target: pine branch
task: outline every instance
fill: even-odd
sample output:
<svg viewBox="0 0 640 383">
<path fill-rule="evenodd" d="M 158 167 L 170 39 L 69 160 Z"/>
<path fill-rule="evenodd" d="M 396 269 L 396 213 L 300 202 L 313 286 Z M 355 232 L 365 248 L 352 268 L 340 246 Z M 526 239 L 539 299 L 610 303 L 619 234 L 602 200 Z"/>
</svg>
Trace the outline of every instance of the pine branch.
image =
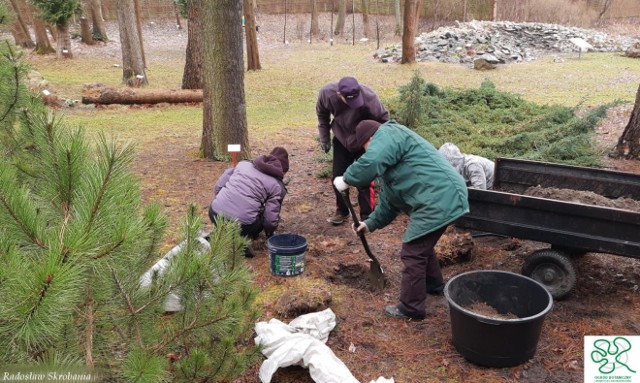
<svg viewBox="0 0 640 383">
<path fill-rule="evenodd" d="M 21 78 L 17 58 L 12 49 L 10 44 L 8 40 L 5 40 L 9 53 L 4 55 L 7 59 L 7 60 L 13 64 L 13 73 L 14 91 L 12 97 L 12 101 L 5 112 L 0 119 L 0 121 L 4 121 L 18 103 L 19 98 L 20 80 Z"/>
<path fill-rule="evenodd" d="M 125 240 L 124 236 L 123 235 L 119 241 L 115 243 L 115 245 L 106 251 L 93 257 L 94 260 L 102 258 L 111 254 L 123 244 Z"/>
<path fill-rule="evenodd" d="M 54 277 L 50 273 L 49 275 L 48 273 L 47 278 L 44 282 L 43 286 L 38 295 L 37 301 L 34 304 L 34 305 L 27 315 L 27 320 L 31 319 L 37 310 L 40 306 L 40 304 L 46 295 L 47 291 L 51 285 L 52 282 Z"/>
<path fill-rule="evenodd" d="M 125 290 L 114 269 L 110 266 L 110 270 L 114 281 L 127 308 L 131 316 L 135 318 L 135 315 L 139 312 L 135 308 L 128 293 Z M 142 335 L 139 327 L 136 323 L 135 330 L 139 347 L 143 348 L 144 346 L 142 339 Z"/>
<path fill-rule="evenodd" d="M 109 152 L 108 163 L 107 171 L 102 182 L 91 212 L 90 217 L 85 228 L 85 232 L 90 232 L 93 225 L 95 221 L 100 207 L 103 199 L 105 197 L 106 191 L 114 170 L 117 159 L 113 152 Z"/>
<path fill-rule="evenodd" d="M 0 196 L 0 202 L 23 233 L 25 233 L 30 240 L 39 247 L 43 249 L 46 248 L 45 243 L 37 237 L 33 231 L 22 221 L 21 221 L 16 213 L 8 203 L 4 195 Z"/>
<path fill-rule="evenodd" d="M 197 325 L 196 324 L 198 316 L 196 315 L 189 325 L 178 332 L 171 337 L 153 347 L 152 349 L 154 353 L 160 352 L 163 349 L 169 344 L 174 342 L 177 339 L 194 330 L 202 328 L 207 327 L 216 323 L 222 321 L 229 319 L 229 316 L 226 315 L 221 317 L 215 318 L 201 324 Z"/>
</svg>

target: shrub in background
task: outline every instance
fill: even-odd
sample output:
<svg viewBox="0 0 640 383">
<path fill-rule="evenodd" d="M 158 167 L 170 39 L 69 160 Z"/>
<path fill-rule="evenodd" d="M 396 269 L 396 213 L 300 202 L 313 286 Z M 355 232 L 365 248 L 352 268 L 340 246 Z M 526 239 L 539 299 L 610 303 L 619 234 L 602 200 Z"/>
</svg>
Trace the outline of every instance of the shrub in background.
<svg viewBox="0 0 640 383">
<path fill-rule="evenodd" d="M 399 96 L 387 103 L 391 113 L 401 123 L 413 129 L 437 147 L 446 142 L 452 142 L 459 146 L 463 152 L 480 155 L 492 159 L 499 157 L 509 157 L 587 166 L 599 166 L 602 153 L 591 140 L 595 127 L 611 105 L 605 105 L 592 109 L 583 116 L 577 116 L 574 109 L 555 105 L 537 105 L 512 94 L 498 91 L 492 82 L 485 80 L 478 89 L 440 89 L 420 78 L 420 74 L 416 73 L 409 84 L 399 89 Z"/>
</svg>

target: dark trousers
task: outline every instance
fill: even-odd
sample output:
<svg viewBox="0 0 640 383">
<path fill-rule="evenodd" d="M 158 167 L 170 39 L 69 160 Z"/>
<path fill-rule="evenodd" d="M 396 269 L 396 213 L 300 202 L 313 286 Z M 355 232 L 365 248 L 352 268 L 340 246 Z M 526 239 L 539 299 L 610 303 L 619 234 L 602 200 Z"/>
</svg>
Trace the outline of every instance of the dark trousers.
<svg viewBox="0 0 640 383">
<path fill-rule="evenodd" d="M 256 239 L 259 235 L 263 228 L 263 221 L 262 216 L 258 216 L 257 220 L 250 224 L 241 224 L 241 235 L 248 238 L 252 239 Z M 208 213 L 210 219 L 213 224 L 218 215 L 210 206 Z M 221 216 L 223 217 L 228 219 L 227 217 Z"/>
<path fill-rule="evenodd" d="M 365 152 L 363 151 L 355 154 L 350 152 L 334 137 L 333 140 L 333 157 L 332 180 L 339 176 L 343 175 L 348 167 Z M 375 205 L 375 193 L 372 183 L 366 187 L 358 188 L 358 201 L 361 219 L 364 219 L 370 215 Z M 336 197 L 336 210 L 344 216 L 349 214 L 349 211 L 340 194 L 331 183 Z"/>
<path fill-rule="evenodd" d="M 400 298 L 400 310 L 405 314 L 414 317 L 424 317 L 426 314 L 426 305 L 427 285 L 435 285 L 443 283 L 443 278 L 439 262 L 435 253 L 434 248 L 440 238 L 446 229 L 446 226 L 407 243 L 403 243 L 401 251 L 401 258 L 403 265 Z"/>
</svg>

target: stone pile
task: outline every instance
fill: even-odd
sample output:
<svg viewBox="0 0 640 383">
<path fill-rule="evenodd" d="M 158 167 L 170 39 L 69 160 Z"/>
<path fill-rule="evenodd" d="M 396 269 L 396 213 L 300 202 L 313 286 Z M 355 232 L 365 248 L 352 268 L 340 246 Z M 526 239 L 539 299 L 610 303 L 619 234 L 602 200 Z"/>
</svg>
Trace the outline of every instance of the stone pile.
<svg viewBox="0 0 640 383">
<path fill-rule="evenodd" d="M 612 36 L 599 31 L 563 26 L 555 24 L 477 21 L 458 23 L 454 26 L 443 27 L 428 33 L 422 33 L 416 40 L 416 61 L 438 61 L 448 63 L 458 63 L 473 66 L 474 61 L 481 59 L 492 64 L 530 61 L 544 55 L 554 54 L 577 53 L 580 49 L 569 39 L 576 38 L 584 40 L 594 48 L 589 51 L 606 52 L 623 52 L 633 46 L 636 40 L 625 36 Z M 373 56 L 384 63 L 400 61 L 402 51 L 401 44 L 379 49 Z"/>
</svg>

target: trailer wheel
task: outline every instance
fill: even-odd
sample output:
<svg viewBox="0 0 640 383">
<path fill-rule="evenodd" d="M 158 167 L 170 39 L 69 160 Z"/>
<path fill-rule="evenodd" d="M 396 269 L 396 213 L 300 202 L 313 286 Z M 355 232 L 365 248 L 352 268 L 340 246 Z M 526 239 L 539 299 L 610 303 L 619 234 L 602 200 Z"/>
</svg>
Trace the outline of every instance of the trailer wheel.
<svg viewBox="0 0 640 383">
<path fill-rule="evenodd" d="M 554 299 L 561 299 L 567 296 L 575 287 L 577 279 L 577 273 L 573 264 L 570 258 L 561 252 L 550 249 L 545 249 L 533 252 L 526 258 L 522 270 L 522 274 L 531 278 L 539 282 L 545 286 Z"/>
</svg>

